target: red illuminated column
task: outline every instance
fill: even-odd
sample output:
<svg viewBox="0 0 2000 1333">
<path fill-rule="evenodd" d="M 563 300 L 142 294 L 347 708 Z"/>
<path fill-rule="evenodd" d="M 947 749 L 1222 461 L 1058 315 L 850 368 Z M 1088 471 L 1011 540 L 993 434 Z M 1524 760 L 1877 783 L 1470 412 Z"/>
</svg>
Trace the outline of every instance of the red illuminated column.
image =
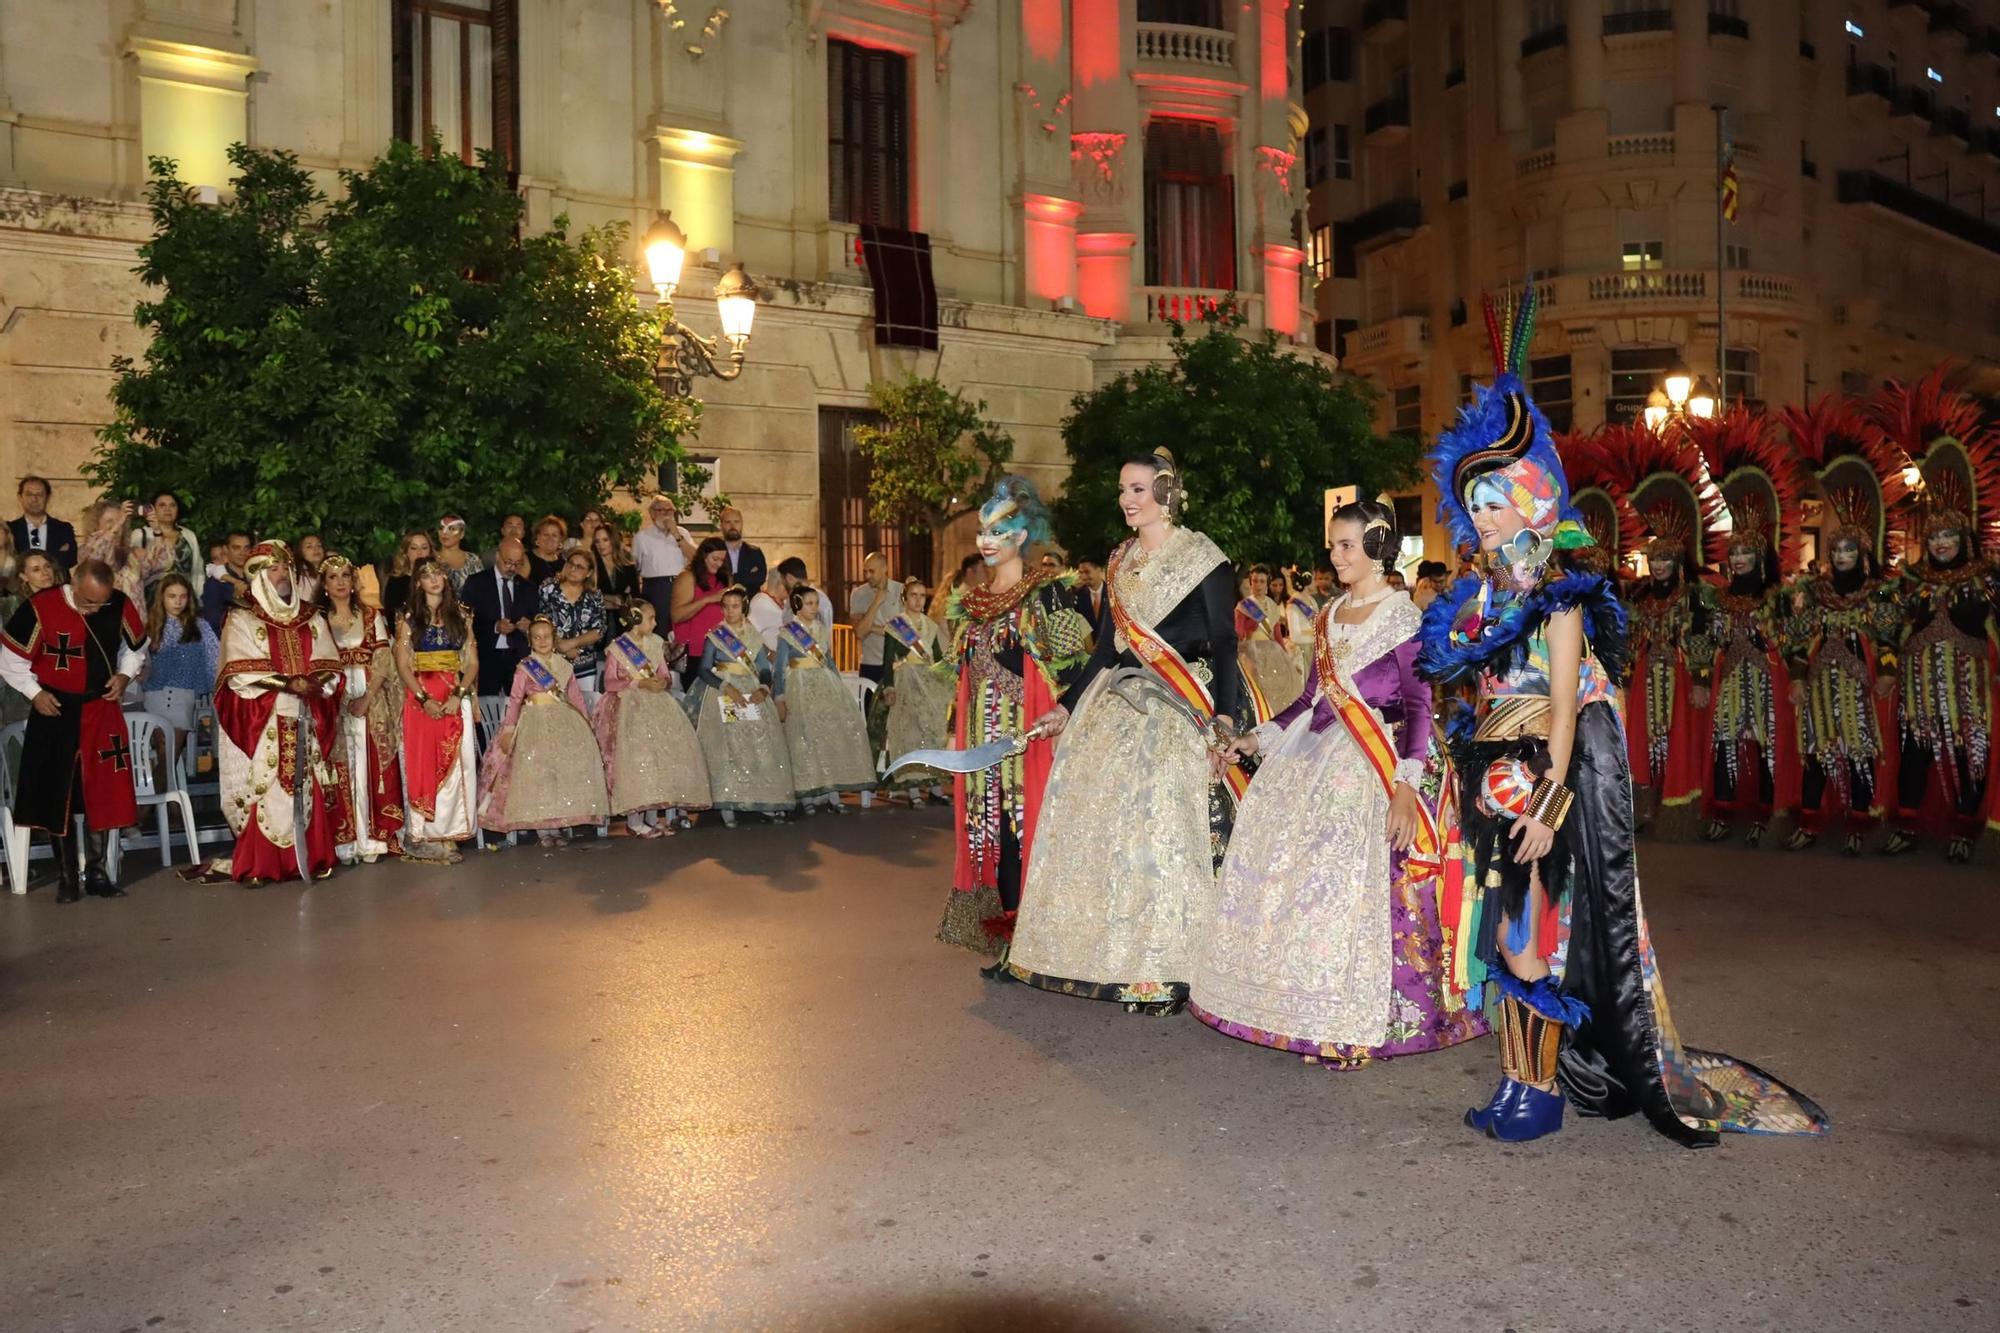
<svg viewBox="0 0 2000 1333">
<path fill-rule="evenodd" d="M 1051 302 L 1077 295 L 1077 218 L 1083 208 L 1079 202 L 1055 196 L 1030 194 L 1024 197 L 1026 285 L 1030 297 Z"/>
<path fill-rule="evenodd" d="M 1078 298 L 1086 313 L 1092 316 L 1125 322 L 1132 318 L 1133 266 L 1137 235 L 1130 231 L 1077 232 L 1075 239 Z"/>
<path fill-rule="evenodd" d="M 1291 245 L 1265 244 L 1254 251 L 1262 266 L 1266 324 L 1272 330 L 1289 337 L 1296 337 L 1301 326 L 1301 275 L 1304 257 L 1303 250 Z"/>
</svg>

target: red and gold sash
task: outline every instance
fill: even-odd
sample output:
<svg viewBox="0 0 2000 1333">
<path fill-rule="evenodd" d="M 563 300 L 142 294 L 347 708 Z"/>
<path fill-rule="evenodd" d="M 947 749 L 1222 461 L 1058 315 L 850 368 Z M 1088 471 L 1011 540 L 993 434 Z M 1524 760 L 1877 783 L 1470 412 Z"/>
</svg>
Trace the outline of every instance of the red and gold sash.
<svg viewBox="0 0 2000 1333">
<path fill-rule="evenodd" d="M 1172 693 L 1187 705 L 1205 729 L 1215 716 L 1216 709 L 1212 695 L 1187 662 L 1170 644 L 1150 628 L 1141 624 L 1124 606 L 1118 592 L 1117 574 L 1125 547 L 1113 554 L 1106 580 L 1109 606 L 1115 627 L 1131 647 L 1134 653 Z M 1224 769 L 1224 780 L 1239 801 L 1249 785 L 1249 775 L 1233 763 Z M 1260 720 L 1263 715 L 1263 707 L 1260 700 Z"/>
</svg>

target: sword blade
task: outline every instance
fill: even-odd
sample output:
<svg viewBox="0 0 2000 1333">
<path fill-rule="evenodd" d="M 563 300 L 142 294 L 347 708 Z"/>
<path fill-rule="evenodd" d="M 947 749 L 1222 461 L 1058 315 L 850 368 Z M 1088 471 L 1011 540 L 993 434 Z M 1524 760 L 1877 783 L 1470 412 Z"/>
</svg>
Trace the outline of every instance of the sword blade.
<svg viewBox="0 0 2000 1333">
<path fill-rule="evenodd" d="M 313 881 L 307 838 L 313 807 L 312 790 L 317 769 L 318 754 L 309 707 L 302 706 L 298 722 L 297 769 L 295 773 L 293 843 L 296 864 L 303 884 L 310 885 Z"/>
<path fill-rule="evenodd" d="M 891 775 L 904 767 L 921 766 L 944 772 L 971 775 L 996 765 L 1025 748 L 1025 740 L 1002 739 L 970 749 L 922 749 L 909 752 L 893 760 L 888 771 Z"/>
</svg>

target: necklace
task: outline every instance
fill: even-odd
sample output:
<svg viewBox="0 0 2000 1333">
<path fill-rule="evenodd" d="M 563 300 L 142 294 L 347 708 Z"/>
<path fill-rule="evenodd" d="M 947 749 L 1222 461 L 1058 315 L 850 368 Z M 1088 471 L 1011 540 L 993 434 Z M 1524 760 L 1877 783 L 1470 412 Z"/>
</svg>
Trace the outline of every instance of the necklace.
<svg viewBox="0 0 2000 1333">
<path fill-rule="evenodd" d="M 1351 593 L 1347 596 L 1346 607 L 1351 608 L 1361 608 L 1371 606 L 1383 600 L 1395 590 L 1392 585 L 1385 583 L 1379 590 L 1366 596 L 1357 596 Z"/>
</svg>

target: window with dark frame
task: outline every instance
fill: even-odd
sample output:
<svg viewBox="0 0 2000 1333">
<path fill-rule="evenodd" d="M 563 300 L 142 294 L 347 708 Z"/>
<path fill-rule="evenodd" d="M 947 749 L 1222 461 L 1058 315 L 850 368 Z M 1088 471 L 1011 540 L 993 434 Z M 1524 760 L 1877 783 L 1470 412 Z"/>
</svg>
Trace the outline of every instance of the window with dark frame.
<svg viewBox="0 0 2000 1333">
<path fill-rule="evenodd" d="M 1327 127 L 1319 126 L 1309 129 L 1304 141 L 1305 183 L 1308 188 L 1322 183 L 1328 179 L 1330 167 Z"/>
<path fill-rule="evenodd" d="M 893 578 L 919 573 L 928 581 L 934 579 L 932 535 L 909 533 L 902 525 L 873 523 L 869 517 L 870 461 L 853 440 L 855 426 L 881 423 L 879 416 L 865 411 L 822 407 L 819 413 L 821 527 L 821 555 L 818 569 L 811 571 L 817 587 L 833 599 L 834 621 L 845 621 L 847 590 L 863 582 L 862 562 L 871 551 L 887 556 Z"/>
<path fill-rule="evenodd" d="M 1627 423 L 1638 418 L 1648 396 L 1664 377 L 1680 360 L 1679 348 L 1671 345 L 1655 346 L 1619 347 L 1611 349 L 1610 391 L 1607 397 L 1607 420 Z"/>
<path fill-rule="evenodd" d="M 1354 167 L 1350 127 L 1346 124 L 1335 124 L 1330 126 L 1332 147 L 1331 156 L 1331 175 L 1338 180 L 1352 180 Z"/>
<path fill-rule="evenodd" d="M 1309 92 L 1327 82 L 1347 82 L 1353 79 L 1353 47 L 1351 30 L 1344 27 L 1323 27 L 1307 34 L 1301 48 L 1301 81 L 1303 89 Z"/>
<path fill-rule="evenodd" d="M 1137 0 L 1137 21 L 1145 23 L 1160 23 L 1216 29 L 1224 28 L 1222 0 Z"/>
<path fill-rule="evenodd" d="M 834 221 L 858 225 L 866 223 L 906 230 L 911 227 L 908 59 L 901 54 L 835 39 L 828 42 L 829 217 Z"/>
<path fill-rule="evenodd" d="M 1760 388 L 1760 355 L 1755 349 L 1731 347 L 1725 350 L 1724 403 L 1731 404 L 1742 402 L 1757 403 L 1761 401 Z"/>
<path fill-rule="evenodd" d="M 1399 386 L 1393 390 L 1392 432 L 1402 434 L 1415 434 L 1421 431 L 1422 390 L 1420 385 Z"/>
<path fill-rule="evenodd" d="M 518 48 L 518 0 L 393 0 L 392 31 L 393 134 L 399 139 L 423 146 L 435 135 L 444 150 L 475 163 L 481 151 L 492 150 L 510 172 L 518 169 L 519 149 Z"/>
<path fill-rule="evenodd" d="M 1571 358 L 1567 353 L 1529 359 L 1530 394 L 1554 430 L 1565 431 L 1571 429 L 1573 418 L 1573 387 Z"/>
<path fill-rule="evenodd" d="M 1332 276 L 1334 243 L 1333 239 L 1334 229 L 1329 223 L 1312 228 L 1308 242 L 1308 260 L 1311 273 L 1316 282 L 1325 282 Z"/>
<path fill-rule="evenodd" d="M 1155 118 L 1147 124 L 1144 174 L 1146 242 L 1146 285 L 1229 290 L 1235 287 L 1235 231 L 1233 178 L 1226 172 L 1226 157 L 1218 128 L 1213 123 L 1174 118 Z"/>
</svg>

